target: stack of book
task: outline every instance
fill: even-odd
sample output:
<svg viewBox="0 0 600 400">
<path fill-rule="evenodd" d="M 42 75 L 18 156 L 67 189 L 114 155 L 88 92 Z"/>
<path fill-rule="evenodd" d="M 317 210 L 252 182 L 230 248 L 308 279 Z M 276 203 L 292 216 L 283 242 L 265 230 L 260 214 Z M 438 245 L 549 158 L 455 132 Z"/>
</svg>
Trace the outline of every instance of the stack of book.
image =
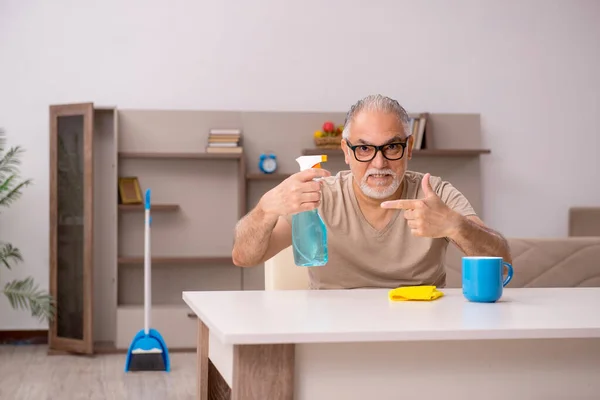
<svg viewBox="0 0 600 400">
<path fill-rule="evenodd" d="M 427 118 L 429 113 L 420 113 L 418 116 L 410 118 L 410 130 L 413 137 L 414 137 L 412 150 L 417 150 L 426 149 L 426 126 Z"/>
<path fill-rule="evenodd" d="M 206 151 L 208 153 L 242 153 L 241 138 L 242 133 L 240 129 L 210 129 Z"/>
</svg>

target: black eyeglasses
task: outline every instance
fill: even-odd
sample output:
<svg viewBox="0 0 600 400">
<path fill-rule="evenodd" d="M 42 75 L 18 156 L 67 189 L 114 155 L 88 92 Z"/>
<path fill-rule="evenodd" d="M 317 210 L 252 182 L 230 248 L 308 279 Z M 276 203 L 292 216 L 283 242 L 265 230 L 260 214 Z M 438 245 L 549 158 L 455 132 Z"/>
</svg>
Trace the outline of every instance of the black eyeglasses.
<svg viewBox="0 0 600 400">
<path fill-rule="evenodd" d="M 405 149 L 408 143 L 408 137 L 405 142 L 394 142 L 379 146 L 363 144 L 353 145 L 346 139 L 345 140 L 349 147 L 353 152 L 356 160 L 360 162 L 368 162 L 374 159 L 378 151 L 381 151 L 384 157 L 389 160 L 393 161 L 401 159 L 403 157 Z"/>
</svg>

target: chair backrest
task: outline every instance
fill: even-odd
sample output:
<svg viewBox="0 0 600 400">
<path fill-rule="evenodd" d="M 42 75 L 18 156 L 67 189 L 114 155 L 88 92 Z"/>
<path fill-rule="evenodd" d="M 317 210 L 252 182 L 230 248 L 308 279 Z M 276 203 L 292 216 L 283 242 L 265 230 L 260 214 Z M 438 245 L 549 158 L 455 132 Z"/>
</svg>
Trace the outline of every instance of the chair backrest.
<svg viewBox="0 0 600 400">
<path fill-rule="evenodd" d="M 513 265 L 515 273 L 509 287 L 580 287 L 589 286 L 600 287 L 600 237 L 567 237 L 563 238 L 508 238 L 513 258 Z M 265 262 L 265 290 L 291 290 L 306 289 L 310 286 L 306 267 L 299 267 L 294 264 L 293 254 L 291 245 L 269 260 Z M 455 246 L 450 244 L 445 257 L 446 273 L 447 271 L 446 288 L 461 288 L 461 270 L 462 254 Z"/>
<path fill-rule="evenodd" d="M 266 261 L 264 266 L 265 272 L 265 290 L 284 290 L 305 289 L 309 289 L 309 281 L 306 267 L 299 267 L 295 265 L 292 246 L 289 246 L 270 259 Z"/>
</svg>

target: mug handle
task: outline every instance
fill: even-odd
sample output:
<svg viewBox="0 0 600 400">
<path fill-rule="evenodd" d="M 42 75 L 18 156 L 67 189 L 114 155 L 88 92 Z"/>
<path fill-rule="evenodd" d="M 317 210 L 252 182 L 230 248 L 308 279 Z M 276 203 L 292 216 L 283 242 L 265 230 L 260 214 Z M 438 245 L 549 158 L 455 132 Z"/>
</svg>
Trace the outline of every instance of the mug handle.
<svg viewBox="0 0 600 400">
<path fill-rule="evenodd" d="M 512 280 L 513 274 L 513 268 L 511 264 L 503 261 L 503 265 L 507 267 L 508 271 L 507 276 L 504 281 L 503 283 L 503 287 L 504 287 Z"/>
</svg>

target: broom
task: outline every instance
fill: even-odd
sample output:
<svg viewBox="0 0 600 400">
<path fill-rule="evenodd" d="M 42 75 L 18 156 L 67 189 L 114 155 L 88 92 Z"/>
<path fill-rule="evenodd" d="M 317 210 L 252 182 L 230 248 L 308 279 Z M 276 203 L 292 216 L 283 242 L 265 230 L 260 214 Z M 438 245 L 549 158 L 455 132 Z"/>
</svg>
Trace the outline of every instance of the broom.
<svg viewBox="0 0 600 400">
<path fill-rule="evenodd" d="M 145 192 L 145 226 L 144 249 L 144 329 L 139 331 L 135 336 L 128 350 L 126 361 L 125 372 L 132 371 L 170 371 L 170 366 L 168 350 L 166 344 L 161 335 L 157 330 L 150 328 L 151 306 L 151 273 L 150 242 L 150 227 L 151 223 L 150 208 L 150 188 Z"/>
</svg>

